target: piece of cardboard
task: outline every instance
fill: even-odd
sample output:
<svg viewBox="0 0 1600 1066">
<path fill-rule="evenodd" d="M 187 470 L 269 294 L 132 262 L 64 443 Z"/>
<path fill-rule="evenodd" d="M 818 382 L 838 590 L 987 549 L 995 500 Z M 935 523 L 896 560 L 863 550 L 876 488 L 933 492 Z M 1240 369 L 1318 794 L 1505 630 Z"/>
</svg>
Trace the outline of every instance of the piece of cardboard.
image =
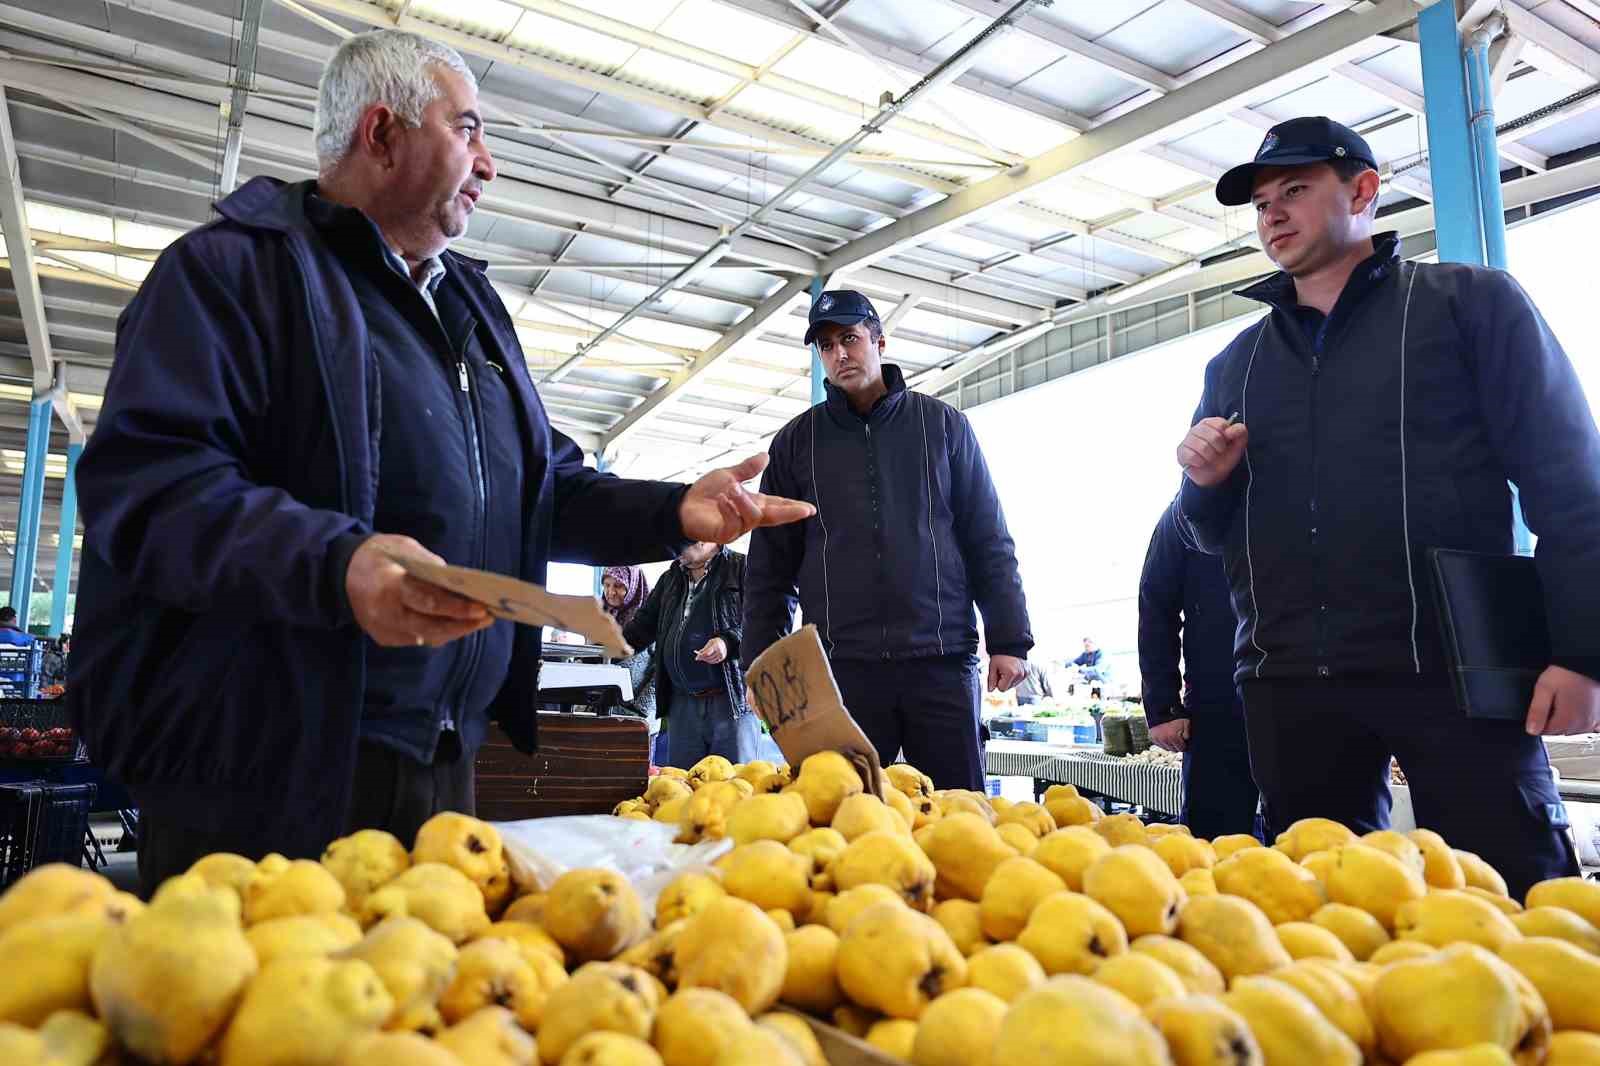
<svg viewBox="0 0 1600 1066">
<path fill-rule="evenodd" d="M 860 1039 L 803 1012 L 781 1005 L 777 1011 L 798 1017 L 808 1025 L 816 1037 L 828 1066 L 904 1066 L 902 1060 L 893 1057 Z"/>
<path fill-rule="evenodd" d="M 807 756 L 826 750 L 838 751 L 853 764 L 868 791 L 883 796 L 883 775 L 877 752 L 845 707 L 814 625 L 808 625 L 774 643 L 751 664 L 746 674 L 748 700 L 768 726 L 772 736 L 790 765 L 797 768 Z"/>
<path fill-rule="evenodd" d="M 532 626 L 549 626 L 577 633 L 615 657 L 624 658 L 632 654 L 615 619 L 604 611 L 596 598 L 550 593 L 543 587 L 503 575 L 462 567 L 438 564 L 387 552 L 388 557 L 414 578 L 483 605 L 494 617 Z"/>
</svg>

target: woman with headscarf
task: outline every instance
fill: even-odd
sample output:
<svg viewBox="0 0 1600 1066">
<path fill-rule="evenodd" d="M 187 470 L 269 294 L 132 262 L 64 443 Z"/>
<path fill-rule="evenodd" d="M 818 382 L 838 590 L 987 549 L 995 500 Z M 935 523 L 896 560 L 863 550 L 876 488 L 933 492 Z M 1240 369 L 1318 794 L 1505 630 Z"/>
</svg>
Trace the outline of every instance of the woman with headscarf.
<svg viewBox="0 0 1600 1066">
<path fill-rule="evenodd" d="M 620 712 L 641 717 L 647 721 L 652 740 L 652 762 L 660 764 L 654 749 L 662 747 L 661 758 L 665 757 L 663 723 L 657 718 L 655 675 L 656 665 L 652 647 L 644 647 L 617 664 L 629 670 L 635 699 L 622 704 L 617 708 Z M 602 609 L 616 619 L 618 627 L 626 627 L 649 596 L 650 585 L 641 567 L 634 566 L 615 566 L 604 569 L 602 576 Z"/>
</svg>

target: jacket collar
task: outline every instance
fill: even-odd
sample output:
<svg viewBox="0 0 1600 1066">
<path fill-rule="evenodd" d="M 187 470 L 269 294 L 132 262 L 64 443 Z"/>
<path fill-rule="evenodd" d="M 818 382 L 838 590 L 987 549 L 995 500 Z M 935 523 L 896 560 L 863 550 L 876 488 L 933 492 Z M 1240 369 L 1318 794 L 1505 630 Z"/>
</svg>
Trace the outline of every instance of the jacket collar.
<svg viewBox="0 0 1600 1066">
<path fill-rule="evenodd" d="M 290 183 L 272 177 L 260 176 L 250 180 L 214 206 L 224 218 L 243 226 L 282 233 L 299 232 L 309 235 L 317 229 L 306 211 L 307 195 L 316 192 L 316 182 L 312 180 Z M 447 249 L 440 258 L 448 268 L 458 265 L 471 267 L 480 275 L 485 273 L 488 263 Z M 363 214 L 354 208 L 335 208 L 341 211 L 350 211 L 364 218 Z"/>
<path fill-rule="evenodd" d="M 899 403 L 907 388 L 902 370 L 894 363 L 883 363 L 881 369 L 887 392 L 875 405 L 868 417 L 890 410 Z M 826 403 L 831 413 L 838 417 L 860 418 L 850 405 L 847 393 L 828 380 L 825 384 Z"/>
<path fill-rule="evenodd" d="M 1346 285 L 1347 290 L 1354 286 L 1364 287 L 1379 281 L 1393 271 L 1399 260 L 1399 235 L 1397 231 L 1387 231 L 1374 235 L 1373 240 L 1374 252 L 1355 269 Z M 1284 271 L 1280 271 L 1260 281 L 1236 291 L 1236 295 L 1261 302 L 1276 310 L 1292 313 L 1298 302 L 1292 277 Z"/>
</svg>

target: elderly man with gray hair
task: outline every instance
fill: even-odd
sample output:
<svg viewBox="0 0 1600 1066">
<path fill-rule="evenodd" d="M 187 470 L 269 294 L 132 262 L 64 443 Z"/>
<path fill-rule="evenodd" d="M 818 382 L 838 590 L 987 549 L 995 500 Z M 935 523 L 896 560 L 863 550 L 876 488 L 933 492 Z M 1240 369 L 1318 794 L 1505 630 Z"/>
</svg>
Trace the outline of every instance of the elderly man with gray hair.
<svg viewBox="0 0 1600 1066">
<path fill-rule="evenodd" d="M 707 475 L 693 486 L 618 480 L 585 468 L 579 448 L 551 426 L 535 391 L 510 317 L 477 262 L 450 251 L 495 175 L 472 71 L 456 53 L 417 35 L 384 30 L 347 39 L 322 77 L 316 119 L 317 179 L 291 184 L 259 176 L 217 204 L 219 219 L 188 234 L 165 251 L 119 322 L 116 357 L 100 422 L 77 471 L 86 535 L 70 687 L 73 715 L 95 762 L 130 788 L 141 809 L 140 874 L 146 893 L 210 851 L 316 857 L 333 838 L 359 828 L 385 828 L 409 843 L 420 823 L 441 810 L 473 812 L 473 755 L 494 720 L 526 751 L 534 748 L 540 631 L 493 620 L 482 607 L 409 578 L 394 555 L 463 564 L 543 582 L 550 559 L 610 565 L 668 558 L 686 541 L 732 541 L 754 527 L 809 516 L 810 507 L 744 490 L 765 457 Z"/>
</svg>

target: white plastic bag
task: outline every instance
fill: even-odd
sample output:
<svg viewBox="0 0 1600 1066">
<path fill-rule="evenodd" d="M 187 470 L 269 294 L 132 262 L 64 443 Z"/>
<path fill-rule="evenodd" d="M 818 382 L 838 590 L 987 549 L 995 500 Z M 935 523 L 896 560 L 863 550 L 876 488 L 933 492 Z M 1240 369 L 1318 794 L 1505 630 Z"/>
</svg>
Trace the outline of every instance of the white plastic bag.
<svg viewBox="0 0 1600 1066">
<path fill-rule="evenodd" d="M 707 841 L 692 846 L 673 843 L 679 828 L 675 825 L 595 815 L 545 818 L 496 823 L 512 862 L 521 865 L 542 890 L 547 890 L 560 874 L 576 868 L 604 868 L 614 870 L 626 877 L 638 893 L 647 915 L 653 918 L 656 901 L 661 891 L 681 873 L 705 869 L 734 846 L 730 840 Z"/>
</svg>

